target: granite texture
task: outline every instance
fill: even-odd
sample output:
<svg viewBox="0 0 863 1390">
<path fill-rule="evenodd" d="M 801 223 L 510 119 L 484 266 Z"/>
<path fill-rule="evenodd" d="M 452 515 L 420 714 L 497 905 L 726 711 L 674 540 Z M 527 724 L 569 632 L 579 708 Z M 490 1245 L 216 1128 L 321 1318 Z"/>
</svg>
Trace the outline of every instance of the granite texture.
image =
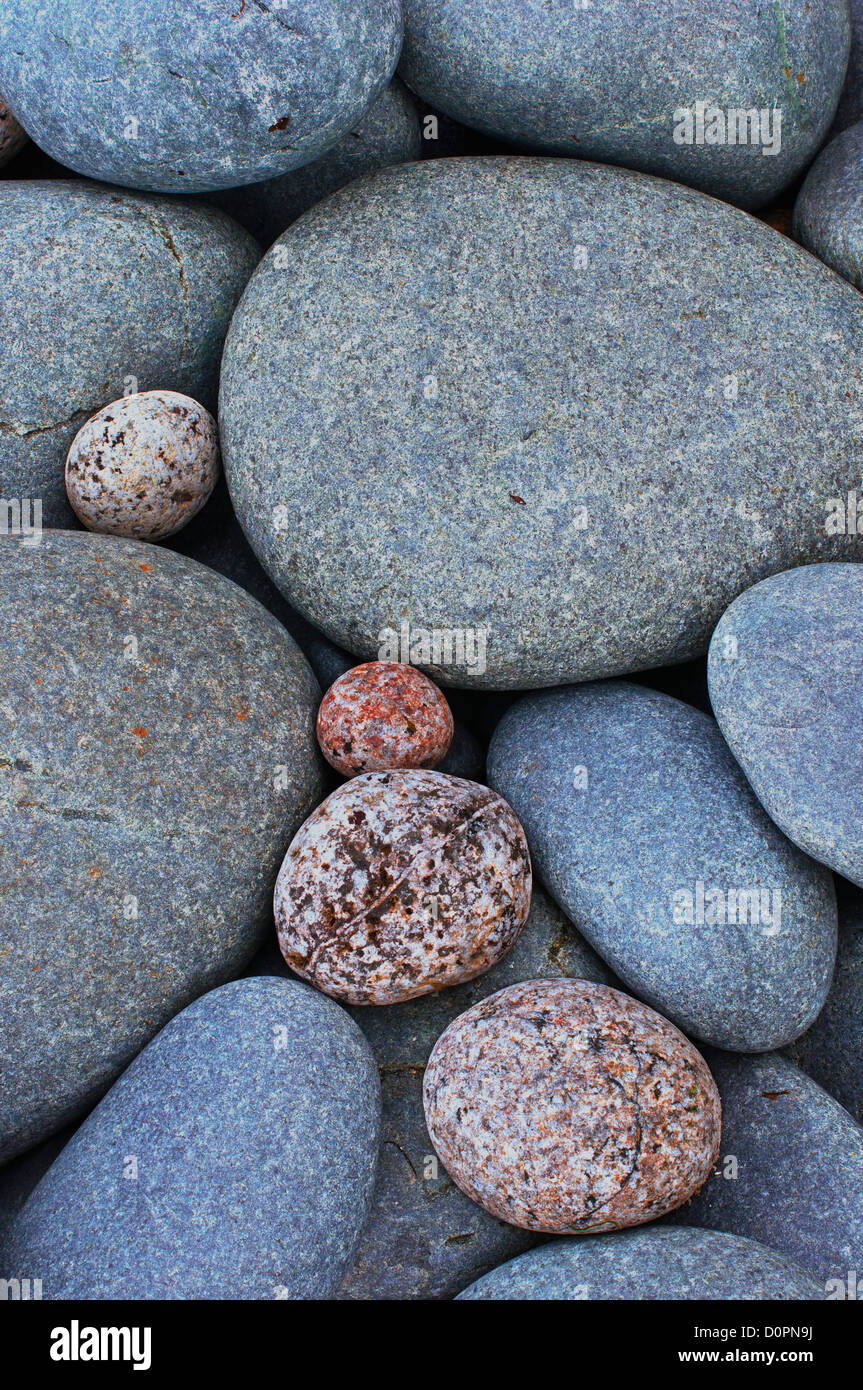
<svg viewBox="0 0 863 1390">
<path fill-rule="evenodd" d="M 366 772 L 402 768 L 435 768 L 445 757 L 453 740 L 454 720 L 443 692 L 415 667 L 403 663 L 373 662 L 360 664 L 338 678 L 325 693 L 317 715 L 317 735 L 320 748 L 330 765 L 347 778 Z"/>
<path fill-rule="evenodd" d="M 325 1299 L 335 1291 L 351 1258 L 372 1194 L 379 1136 L 380 1089 L 373 1059 L 360 1030 L 338 1006 L 295 981 L 257 978 L 227 984 L 191 1004 L 145 1048 L 68 1143 L 16 1217 L 3 1271 L 15 1277 L 42 1277 L 45 1299 Z"/>
<path fill-rule="evenodd" d="M 773 199 L 810 162 L 830 127 L 842 89 L 851 42 L 847 0 L 784 0 L 781 5 L 754 0 L 711 0 L 710 5 L 693 7 L 691 0 L 666 0 L 654 5 L 615 0 L 584 4 L 569 0 L 404 0 L 405 40 L 399 72 L 421 97 L 464 124 L 532 149 L 623 165 L 691 184 L 728 201 L 755 208 Z M 723 110 L 782 110 L 781 141 L 772 154 L 765 154 L 761 142 L 676 143 L 676 112 L 700 102 Z"/>
<path fill-rule="evenodd" d="M 760 806 L 711 718 L 666 695 L 618 681 L 524 697 L 503 717 L 488 752 L 489 781 L 510 803 L 525 827 L 538 878 L 629 988 L 694 1037 L 735 1051 L 759 1052 L 793 1041 L 815 1020 L 828 991 L 836 953 L 836 899 L 831 876 L 784 838 Z"/>
<path fill-rule="evenodd" d="M 248 234 L 220 212 L 171 200 L 137 197 L 118 190 L 72 181 L 0 181 L 0 261 L 4 270 L 3 307 L 10 326 L 0 336 L 0 498 L 41 499 L 45 526 L 75 525 L 64 487 L 64 462 L 73 436 L 95 411 L 130 391 L 176 389 L 214 410 L 222 344 L 232 312 L 260 254 Z"/>
<path fill-rule="evenodd" d="M 863 0 L 850 0 L 851 34 L 851 46 L 845 83 L 832 130 L 834 136 L 863 119 Z"/>
<path fill-rule="evenodd" d="M 754 1239 L 800 1263 L 830 1295 L 836 1296 L 836 1280 L 845 1285 L 849 1274 L 860 1271 L 863 1254 L 863 1130 L 837 1102 L 787 1060 L 774 1053 L 752 1058 L 735 1057 L 710 1050 L 706 1055 L 720 1090 L 723 1113 L 722 1146 L 716 1169 L 703 1189 L 670 1219 L 674 1222 L 716 1229 Z"/>
<path fill-rule="evenodd" d="M 118 538 L 45 531 L 38 546 L 13 538 L 0 539 L 0 628 L 5 676 L 0 714 L 0 869 L 4 883 L 0 921 L 4 960 L 0 983 L 5 1052 L 0 1159 L 33 1145 L 87 1108 L 166 1020 L 197 995 L 242 971 L 271 924 L 271 896 L 279 864 L 291 836 L 323 792 L 322 766 L 313 735 L 319 689 L 301 653 L 279 624 L 245 593 L 212 572 L 165 550 Z"/>
<path fill-rule="evenodd" d="M 815 255 L 860 290 L 863 289 L 863 120 L 847 129 L 829 144 L 812 166 L 795 203 L 793 219 L 793 235 Z"/>
<path fill-rule="evenodd" d="M 863 625 L 863 571 L 853 564 L 827 564 L 802 567 L 772 577 L 740 595 L 723 616 L 710 643 L 709 682 L 714 713 L 727 743 L 770 817 L 795 844 L 851 881 L 863 886 L 863 844 L 859 771 L 849 751 L 863 736 L 861 629 Z"/>
<path fill-rule="evenodd" d="M 24 127 L 44 152 L 87 177 L 145 190 L 189 192 L 232 187 L 272 177 L 313 161 L 352 129 L 391 78 L 403 38 L 400 0 L 269 0 L 237 0 L 236 6 L 217 0 L 60 0 L 34 6 L 33 0 L 5 0 L 0 16 L 0 87 Z"/>
<path fill-rule="evenodd" d="M 712 1301 L 781 1300 L 819 1301 L 825 1295 L 801 1266 L 755 1242 L 731 1235 L 694 1228 L 651 1228 L 614 1235 L 557 1241 L 512 1260 L 479 1280 L 459 1296 L 460 1300 L 473 1301 L 581 1300 L 648 1301 L 708 1300 Z"/>
<path fill-rule="evenodd" d="M 825 535 L 826 499 L 852 485 L 855 457 L 863 451 L 863 299 L 794 243 L 747 215 L 689 189 L 626 171 L 574 161 L 514 158 L 427 161 L 379 171 L 338 192 L 293 224 L 264 258 L 232 323 L 223 363 L 220 424 L 224 464 L 238 517 L 265 569 L 292 604 L 333 641 L 367 659 L 379 658 L 386 633 L 411 643 L 411 660 L 444 686 L 524 689 L 647 669 L 703 653 L 715 623 L 733 597 L 764 575 L 805 561 L 861 554 L 860 539 Z"/>
</svg>

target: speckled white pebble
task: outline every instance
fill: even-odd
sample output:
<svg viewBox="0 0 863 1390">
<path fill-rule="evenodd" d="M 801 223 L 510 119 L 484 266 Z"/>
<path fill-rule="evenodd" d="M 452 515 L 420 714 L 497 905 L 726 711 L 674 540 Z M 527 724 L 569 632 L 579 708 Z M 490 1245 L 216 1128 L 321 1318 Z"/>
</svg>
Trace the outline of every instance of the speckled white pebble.
<svg viewBox="0 0 863 1390">
<path fill-rule="evenodd" d="M 152 541 L 173 535 L 192 519 L 210 497 L 219 474 L 220 460 L 216 422 L 208 411 L 190 397 L 173 391 L 159 390 L 130 395 L 110 404 L 89 419 L 74 438 L 67 457 L 65 478 L 69 502 L 80 520 L 89 530 Z"/>
</svg>

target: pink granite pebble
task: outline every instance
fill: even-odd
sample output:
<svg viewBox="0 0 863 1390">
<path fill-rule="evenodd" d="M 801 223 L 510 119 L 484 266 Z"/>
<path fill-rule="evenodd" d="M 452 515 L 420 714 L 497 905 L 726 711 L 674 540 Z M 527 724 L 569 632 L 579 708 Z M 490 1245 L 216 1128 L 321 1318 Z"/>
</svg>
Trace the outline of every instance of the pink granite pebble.
<svg viewBox="0 0 863 1390">
<path fill-rule="evenodd" d="M 453 737 L 453 717 L 442 691 L 421 672 L 411 665 L 375 661 L 356 666 L 339 677 L 325 694 L 318 713 L 317 730 L 319 744 L 328 762 L 348 778 L 364 772 L 401 768 L 432 768 L 445 757 Z"/>
</svg>

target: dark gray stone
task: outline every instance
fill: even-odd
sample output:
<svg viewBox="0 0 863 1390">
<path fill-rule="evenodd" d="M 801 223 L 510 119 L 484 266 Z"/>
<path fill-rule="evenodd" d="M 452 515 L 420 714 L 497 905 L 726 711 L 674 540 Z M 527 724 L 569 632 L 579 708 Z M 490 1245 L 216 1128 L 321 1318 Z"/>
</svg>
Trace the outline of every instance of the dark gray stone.
<svg viewBox="0 0 863 1390">
<path fill-rule="evenodd" d="M 833 135 L 837 134 L 863 119 L 863 0 L 850 0 L 851 32 L 851 47 L 845 83 L 833 127 Z"/>
<path fill-rule="evenodd" d="M 721 732 L 769 816 L 796 845 L 846 878 L 863 886 L 863 826 L 861 822 L 860 778 L 856 748 L 863 737 L 861 632 L 863 628 L 863 569 L 847 564 L 805 566 L 771 577 L 739 596 L 720 620 L 711 643 L 708 669 L 712 704 Z"/>
<path fill-rule="evenodd" d="M 457 718 L 454 722 L 453 740 L 445 757 L 437 766 L 436 770 L 458 777 L 483 783 L 485 779 L 485 758 L 479 741 Z"/>
<path fill-rule="evenodd" d="M 557 1241 L 523 1255 L 488 1274 L 458 1296 L 461 1301 L 559 1300 L 670 1301 L 689 1300 L 822 1300 L 825 1294 L 801 1266 L 753 1241 L 718 1232 L 689 1228 L 649 1228 L 607 1235 Z"/>
<path fill-rule="evenodd" d="M 290 227 L 260 263 L 232 323 L 223 363 L 220 428 L 228 480 L 238 517 L 260 561 L 290 602 L 334 642 L 368 660 L 405 624 L 423 669 L 444 685 L 523 689 L 646 669 L 698 656 L 729 601 L 761 576 L 809 560 L 863 555 L 860 539 L 825 535 L 825 500 L 854 481 L 854 459 L 863 452 L 863 299 L 789 239 L 740 212 L 678 185 L 580 161 L 517 159 L 431 160 L 379 171 L 334 194 Z M 423 655 L 421 631 L 439 638 Z"/>
<path fill-rule="evenodd" d="M 195 996 L 241 972 L 272 923 L 272 891 L 280 862 L 291 837 L 323 793 L 323 772 L 313 733 L 320 689 L 291 637 L 251 597 L 218 575 L 167 550 L 107 536 L 46 531 L 38 547 L 10 537 L 0 541 L 0 643 L 5 673 L 0 711 L 0 861 L 5 885 L 0 913 L 4 955 L 0 986 L 4 1047 L 0 1158 L 12 1157 L 83 1112 L 162 1025 Z"/>
<path fill-rule="evenodd" d="M 0 1168 L 0 1279 L 7 1267 L 7 1246 L 20 1210 L 76 1129 L 74 1124 Z"/>
<path fill-rule="evenodd" d="M 837 928 L 835 893 L 831 876 L 783 837 L 760 806 L 711 718 L 671 697 L 628 683 L 611 682 L 526 697 L 513 706 L 498 726 L 488 754 L 488 783 L 508 800 L 525 829 L 537 877 L 630 989 L 693 1037 L 737 1051 L 758 1052 L 793 1041 L 814 1021 L 827 995 L 835 959 Z"/>
<path fill-rule="evenodd" d="M 830 127 L 844 82 L 850 39 L 847 0 L 783 0 L 782 6 L 749 0 L 712 0 L 708 6 L 693 7 L 690 0 L 665 0 L 653 6 L 633 6 L 632 0 L 610 0 L 584 5 L 572 0 L 404 0 L 405 39 L 399 70 L 416 93 L 460 122 L 529 148 L 617 164 L 679 180 L 746 207 L 757 207 L 773 199 L 811 160 Z M 762 143 L 676 143 L 676 112 L 699 102 L 723 111 L 778 108 L 782 112 L 781 141 L 770 155 Z"/>
<path fill-rule="evenodd" d="M 374 1061 L 359 1029 L 335 1003 L 295 981 L 257 978 L 230 983 L 191 1004 L 145 1048 L 64 1148 L 16 1218 L 4 1275 L 42 1279 L 45 1299 L 298 1299 L 331 1297 L 350 1261 L 372 1194 L 379 1134 L 380 1091 Z"/>
<path fill-rule="evenodd" d="M 839 1284 L 846 1288 L 848 1276 L 863 1269 L 863 1130 L 838 1103 L 796 1067 L 776 1053 L 747 1059 L 710 1050 L 705 1055 L 720 1090 L 723 1111 L 721 1154 L 713 1174 L 700 1192 L 668 1219 L 676 1224 L 701 1226 L 749 1237 L 800 1262 L 832 1298 L 840 1297 Z"/>
<path fill-rule="evenodd" d="M 793 235 L 815 255 L 860 290 L 863 289 L 863 120 L 843 132 L 829 144 L 812 166 L 795 203 L 793 222 Z"/>
<path fill-rule="evenodd" d="M 128 391 L 156 389 L 179 390 L 215 410 L 220 357 L 230 317 L 261 253 L 246 232 L 218 211 L 170 200 L 141 197 L 77 181 L 0 181 L 0 260 L 4 273 L 3 298 L 6 326 L 0 337 L 0 497 L 41 501 L 45 526 L 78 525 L 65 497 L 64 464 L 70 442 L 87 417 Z"/>
<path fill-rule="evenodd" d="M 354 126 L 387 83 L 396 65 L 402 37 L 401 0 L 353 0 L 348 4 L 319 0 L 238 0 L 234 8 L 224 0 L 56 0 L 35 7 L 31 0 L 5 0 L 0 16 L 0 89 L 35 143 L 58 161 L 90 177 L 145 190 L 188 192 L 230 187 L 272 177 L 315 160 Z"/>
</svg>

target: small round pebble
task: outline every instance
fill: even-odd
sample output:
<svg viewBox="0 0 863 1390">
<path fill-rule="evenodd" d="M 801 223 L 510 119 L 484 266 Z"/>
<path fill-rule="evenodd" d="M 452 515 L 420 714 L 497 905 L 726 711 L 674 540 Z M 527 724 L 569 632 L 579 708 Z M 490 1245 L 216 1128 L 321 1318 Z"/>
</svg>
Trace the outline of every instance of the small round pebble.
<svg viewBox="0 0 863 1390">
<path fill-rule="evenodd" d="M 530 910 L 532 880 L 530 857 L 523 830 L 508 804 L 486 786 L 436 772 L 416 769 L 366 773 L 340 786 L 309 817 L 290 845 L 276 883 L 274 910 L 281 951 L 290 968 L 328 995 L 355 1005 L 397 1003 L 475 978 L 500 960 L 515 942 Z"/>
<path fill-rule="evenodd" d="M 453 739 L 454 725 L 450 708 L 441 690 L 419 670 L 407 664 L 373 661 L 354 667 L 338 678 L 326 693 L 320 707 L 317 722 L 318 740 L 325 759 L 347 778 L 366 772 L 402 768 L 432 768 L 444 758 Z"/>
<path fill-rule="evenodd" d="M 28 141 L 28 137 L 0 96 L 0 167 L 5 166 L 15 157 Z"/>
<path fill-rule="evenodd" d="M 217 428 L 211 413 L 191 398 L 175 391 L 153 390 L 121 398 L 93 415 L 73 439 L 66 462 L 66 487 L 69 501 L 80 521 L 90 530 L 153 542 L 176 534 L 195 516 L 209 499 L 219 475 L 220 463 Z"/>
<path fill-rule="evenodd" d="M 580 980 L 536 980 L 510 986 L 469 1009 L 445 1030 L 432 1052 L 424 1079 L 424 1107 L 430 1138 L 449 1175 L 468 1196 L 500 1219 L 533 1231 L 558 1234 L 608 1231 L 642 1224 L 677 1208 L 704 1184 L 719 1150 L 721 1109 L 717 1088 L 703 1058 L 673 1025 L 645 1005 L 612 988 Z"/>
</svg>

